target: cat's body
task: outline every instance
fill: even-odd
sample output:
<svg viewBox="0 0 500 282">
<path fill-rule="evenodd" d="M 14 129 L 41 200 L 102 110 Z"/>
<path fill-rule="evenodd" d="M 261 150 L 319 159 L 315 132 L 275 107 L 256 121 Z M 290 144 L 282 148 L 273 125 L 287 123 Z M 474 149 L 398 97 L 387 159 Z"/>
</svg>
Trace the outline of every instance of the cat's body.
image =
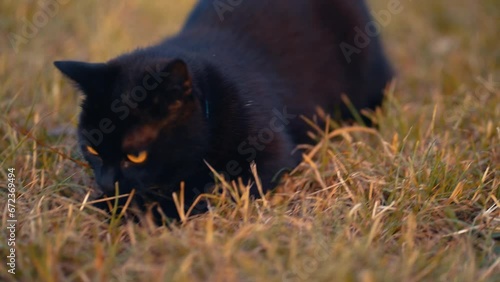
<svg viewBox="0 0 500 282">
<path fill-rule="evenodd" d="M 85 156 L 93 168 L 100 188 L 108 195 L 114 195 L 115 182 L 119 183 L 120 193 L 126 193 L 135 188 L 141 205 L 152 200 L 158 201 L 168 216 L 176 216 L 174 205 L 170 198 L 173 191 L 178 191 L 180 182 L 185 181 L 187 205 L 214 182 L 206 162 L 232 179 L 242 177 L 244 181 L 250 180 L 249 163 L 255 162 L 265 189 L 273 188 L 272 179 L 284 169 L 294 167 L 299 161 L 299 154 L 290 154 L 296 145 L 309 141 L 305 132 L 311 128 L 298 116 L 312 117 L 320 105 L 331 117 L 350 118 L 349 112 L 339 98 L 345 93 L 357 109 L 374 108 L 381 104 L 384 88 L 393 75 L 376 37 L 370 37 L 370 44 L 347 58 L 340 46 L 343 42 L 355 47 L 356 27 L 363 29 L 371 19 L 363 1 L 325 0 L 263 0 L 241 1 L 233 9 L 222 12 L 215 7 L 215 1 L 199 1 L 180 33 L 155 46 L 137 50 L 114 59 L 105 64 L 90 64 L 71 62 L 57 62 L 56 66 L 65 74 L 76 82 L 85 94 L 79 126 L 79 136 Z M 135 163 L 143 152 L 147 152 L 147 158 Z"/>
</svg>

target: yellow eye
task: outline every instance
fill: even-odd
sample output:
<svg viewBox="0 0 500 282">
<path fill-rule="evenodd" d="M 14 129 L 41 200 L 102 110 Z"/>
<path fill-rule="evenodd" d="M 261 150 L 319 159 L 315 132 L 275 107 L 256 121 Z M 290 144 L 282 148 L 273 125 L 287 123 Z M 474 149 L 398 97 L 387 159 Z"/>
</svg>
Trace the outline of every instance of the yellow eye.
<svg viewBox="0 0 500 282">
<path fill-rule="evenodd" d="M 140 153 L 136 154 L 127 154 L 127 157 L 130 162 L 137 164 L 143 163 L 147 158 L 147 152 L 145 151 L 141 151 Z"/>
<path fill-rule="evenodd" d="M 99 155 L 97 151 L 93 148 L 90 146 L 86 146 L 87 151 L 91 154 L 96 156 Z"/>
</svg>

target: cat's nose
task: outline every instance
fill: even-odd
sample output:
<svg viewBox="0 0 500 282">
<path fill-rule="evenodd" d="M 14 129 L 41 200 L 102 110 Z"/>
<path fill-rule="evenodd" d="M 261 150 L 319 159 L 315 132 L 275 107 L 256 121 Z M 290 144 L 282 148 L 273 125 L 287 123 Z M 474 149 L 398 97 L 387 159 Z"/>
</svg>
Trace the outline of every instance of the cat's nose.
<svg viewBox="0 0 500 282">
<path fill-rule="evenodd" d="M 102 192 L 108 196 L 113 196 L 116 194 L 115 187 L 115 183 L 117 182 L 116 171 L 113 167 L 109 167 L 103 166 L 100 171 L 99 176 L 100 177 L 96 177 L 97 183 Z"/>
</svg>

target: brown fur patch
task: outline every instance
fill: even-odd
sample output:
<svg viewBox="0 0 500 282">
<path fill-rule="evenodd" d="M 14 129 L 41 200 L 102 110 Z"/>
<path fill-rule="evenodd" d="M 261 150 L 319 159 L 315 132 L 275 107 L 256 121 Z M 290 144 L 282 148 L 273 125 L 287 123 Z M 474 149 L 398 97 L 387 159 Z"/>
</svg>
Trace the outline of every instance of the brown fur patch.
<svg viewBox="0 0 500 282">
<path fill-rule="evenodd" d="M 130 152 L 134 151 L 138 151 L 143 149 L 156 139 L 162 127 L 154 123 L 154 125 L 144 125 L 136 128 L 127 133 L 123 140 L 122 145 L 123 150 Z"/>
<path fill-rule="evenodd" d="M 161 130 L 174 126 L 177 124 L 181 124 L 195 111 L 196 103 L 178 100 L 168 105 L 168 115 L 160 121 L 145 125 L 139 126 L 129 131 L 125 136 L 122 143 L 122 149 L 130 152 L 143 150 L 146 147 L 151 143 L 156 140 Z"/>
<path fill-rule="evenodd" d="M 189 96 L 192 92 L 192 86 L 191 79 L 189 79 L 185 81 L 183 87 L 184 85 L 184 94 L 185 96 Z"/>
</svg>

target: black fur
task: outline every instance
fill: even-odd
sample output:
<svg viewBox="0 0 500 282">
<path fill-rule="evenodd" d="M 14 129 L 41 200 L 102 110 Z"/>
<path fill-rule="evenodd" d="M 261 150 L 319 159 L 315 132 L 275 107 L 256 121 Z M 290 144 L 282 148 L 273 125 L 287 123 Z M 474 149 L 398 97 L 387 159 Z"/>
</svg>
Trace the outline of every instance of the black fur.
<svg viewBox="0 0 500 282">
<path fill-rule="evenodd" d="M 370 38 L 370 44 L 351 56 L 349 63 L 340 47 L 343 42 L 355 47 L 356 27 L 363 29 L 371 19 L 364 1 L 360 0 L 250 0 L 241 0 L 237 6 L 225 11 L 214 6 L 217 1 L 205 0 L 198 3 L 184 27 L 177 35 L 151 47 L 136 50 L 101 65 L 67 61 L 54 63 L 62 72 L 76 82 L 85 95 L 79 126 L 79 139 L 86 158 L 92 167 L 99 187 L 107 195 L 114 195 L 114 183 L 118 182 L 121 194 L 135 188 L 138 193 L 137 201 L 142 205 L 155 201 L 159 202 L 168 216 L 177 217 L 171 197 L 172 191 L 178 191 L 180 182 L 185 180 L 187 205 L 214 182 L 206 162 L 232 179 L 242 177 L 244 181 L 251 179 L 249 164 L 255 160 L 265 190 L 271 188 L 276 184 L 272 181 L 282 169 L 294 167 L 300 160 L 298 154 L 290 154 L 297 144 L 310 142 L 305 133 L 310 128 L 299 116 L 313 117 L 319 105 L 334 118 L 350 119 L 350 113 L 340 100 L 341 94 L 345 93 L 357 109 L 373 109 L 382 103 L 383 90 L 393 75 L 377 37 Z M 148 150 L 148 158 L 144 164 L 133 165 L 124 158 L 126 154 L 141 151 Z M 99 158 L 85 151 L 88 144 L 99 152 Z M 251 189 L 252 194 L 257 195 L 256 187 Z"/>
</svg>

